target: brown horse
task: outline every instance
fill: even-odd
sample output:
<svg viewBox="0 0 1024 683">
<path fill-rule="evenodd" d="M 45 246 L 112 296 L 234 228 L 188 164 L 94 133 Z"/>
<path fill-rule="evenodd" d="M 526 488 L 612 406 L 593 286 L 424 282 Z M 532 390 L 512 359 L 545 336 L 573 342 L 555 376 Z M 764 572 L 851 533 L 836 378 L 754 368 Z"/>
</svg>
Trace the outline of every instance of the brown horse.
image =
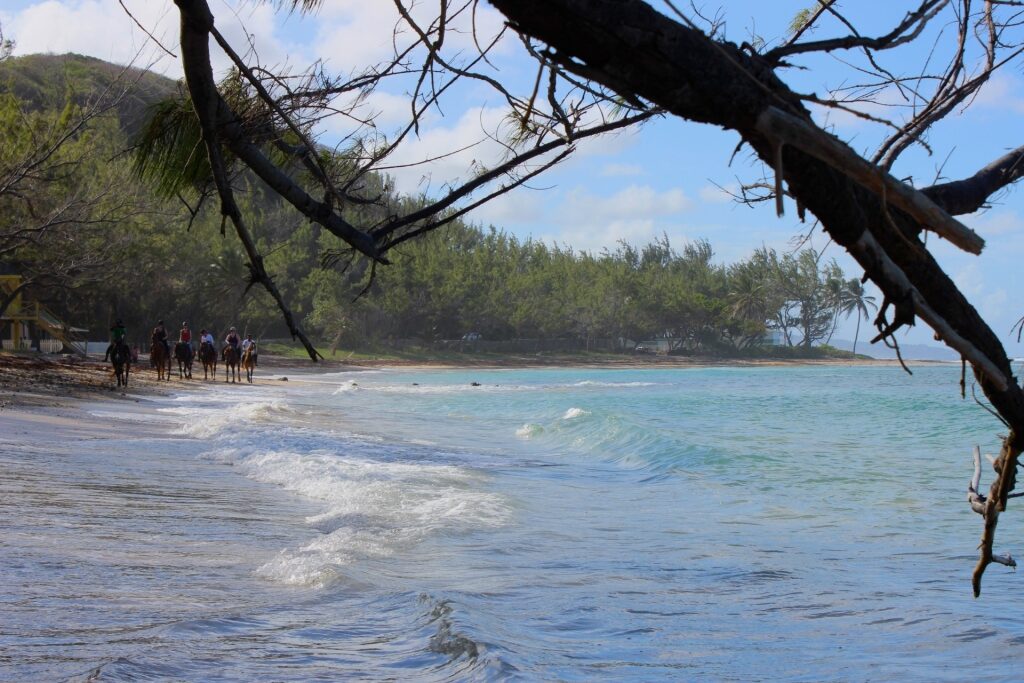
<svg viewBox="0 0 1024 683">
<path fill-rule="evenodd" d="M 170 376 L 170 357 L 164 344 L 160 341 L 154 340 L 151 345 L 150 356 L 151 364 L 156 368 L 158 376 L 158 380 L 169 380 Z"/>
<path fill-rule="evenodd" d="M 239 354 L 237 349 L 231 344 L 226 344 L 222 351 L 222 358 L 225 364 L 225 382 L 230 381 L 235 382 L 239 381 Z"/>
<path fill-rule="evenodd" d="M 117 386 L 126 388 L 128 384 L 128 377 L 130 373 L 131 357 L 131 352 L 128 346 L 122 343 L 115 343 L 111 351 L 111 360 L 117 380 Z"/>
<path fill-rule="evenodd" d="M 179 369 L 179 379 L 184 378 L 192 379 L 193 351 L 191 343 L 180 341 L 175 344 L 174 353 L 174 358 L 178 361 Z"/>
<path fill-rule="evenodd" d="M 217 354 L 213 345 L 209 343 L 202 343 L 199 352 L 200 361 L 202 362 L 204 371 L 204 380 L 209 379 L 215 379 L 217 364 Z"/>
<path fill-rule="evenodd" d="M 252 379 L 255 366 L 255 360 L 254 347 L 250 346 L 243 352 L 241 360 L 241 367 L 245 370 L 248 383 L 252 383 L 254 379 Z"/>
</svg>

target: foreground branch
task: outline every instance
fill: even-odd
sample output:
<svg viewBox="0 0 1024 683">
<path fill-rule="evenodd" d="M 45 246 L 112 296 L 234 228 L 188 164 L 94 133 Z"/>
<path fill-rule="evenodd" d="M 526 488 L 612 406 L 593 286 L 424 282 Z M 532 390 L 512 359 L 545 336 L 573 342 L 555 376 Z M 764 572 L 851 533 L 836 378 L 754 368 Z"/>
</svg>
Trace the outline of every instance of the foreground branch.
<svg viewBox="0 0 1024 683">
<path fill-rule="evenodd" d="M 837 139 L 808 122 L 786 113 L 775 107 L 768 107 L 758 118 L 757 127 L 766 136 L 796 147 L 834 167 L 855 181 L 879 195 L 929 229 L 964 250 L 974 254 L 981 254 L 985 241 L 972 230 L 954 219 L 922 193 L 895 179 L 889 174 L 866 161 Z"/>
<path fill-rule="evenodd" d="M 980 448 L 976 445 L 973 452 L 974 472 L 968 487 L 968 501 L 973 511 L 983 515 L 985 523 L 981 542 L 979 546 L 980 556 L 972 576 L 972 585 L 975 597 L 980 595 L 982 577 L 988 565 L 994 563 L 1015 568 L 1017 563 L 1011 555 L 994 555 L 993 550 L 994 536 L 998 521 L 999 513 L 1005 509 L 1005 502 L 1013 485 L 1019 452 L 1009 446 L 1012 441 L 1008 438 L 1004 443 L 1000 455 L 993 463 L 993 467 L 997 474 L 987 498 L 979 493 L 981 470 Z"/>
<path fill-rule="evenodd" d="M 1024 146 L 1020 146 L 986 166 L 969 178 L 936 185 L 922 189 L 921 193 L 927 196 L 951 215 L 961 215 L 975 212 L 984 206 L 992 194 L 1024 177 Z"/>
</svg>

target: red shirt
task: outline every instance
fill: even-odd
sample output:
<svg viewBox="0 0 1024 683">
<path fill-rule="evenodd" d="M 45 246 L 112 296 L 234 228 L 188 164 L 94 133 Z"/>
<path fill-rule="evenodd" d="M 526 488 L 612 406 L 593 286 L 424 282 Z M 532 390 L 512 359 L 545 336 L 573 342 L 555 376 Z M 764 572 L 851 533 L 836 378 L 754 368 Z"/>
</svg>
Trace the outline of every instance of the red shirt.
<svg viewBox="0 0 1024 683">
<path fill-rule="evenodd" d="M 182 342 L 191 343 L 191 331 L 187 328 L 183 328 L 180 333 L 180 339 Z"/>
</svg>

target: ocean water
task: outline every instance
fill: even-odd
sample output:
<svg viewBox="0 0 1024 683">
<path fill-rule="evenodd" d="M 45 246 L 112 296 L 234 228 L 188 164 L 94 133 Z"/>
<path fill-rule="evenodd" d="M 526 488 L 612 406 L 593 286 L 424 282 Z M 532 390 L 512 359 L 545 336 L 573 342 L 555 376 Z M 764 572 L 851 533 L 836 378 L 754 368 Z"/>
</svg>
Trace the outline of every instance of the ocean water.
<svg viewBox="0 0 1024 683">
<path fill-rule="evenodd" d="M 285 381 L 261 371 L 254 386 L 217 386 L 175 397 L 92 405 L 96 425 L 78 428 L 74 439 L 0 420 L 0 679 L 41 681 L 636 680 L 729 681 L 1020 680 L 1014 662 L 1024 654 L 1024 617 L 1018 606 L 1024 578 L 995 564 L 988 570 L 981 599 L 973 599 L 969 583 L 982 523 L 964 502 L 974 444 L 996 453 L 1002 426 L 972 400 L 958 397 L 959 365 L 916 367 L 912 377 L 892 367 L 810 367 L 304 372 Z M 1016 554 L 1024 547 L 1019 506 L 1012 505 L 1000 524 L 997 550 Z"/>
</svg>

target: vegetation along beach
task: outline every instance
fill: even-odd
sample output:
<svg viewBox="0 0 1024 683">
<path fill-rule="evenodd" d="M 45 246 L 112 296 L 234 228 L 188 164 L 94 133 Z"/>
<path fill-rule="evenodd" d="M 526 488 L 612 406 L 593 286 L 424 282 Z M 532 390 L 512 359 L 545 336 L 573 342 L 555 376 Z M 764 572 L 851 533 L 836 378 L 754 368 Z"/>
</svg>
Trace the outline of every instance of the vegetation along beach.
<svg viewBox="0 0 1024 683">
<path fill-rule="evenodd" d="M 770 681 L 1017 680 L 1012 661 L 1024 652 L 1024 623 L 1015 613 L 1022 525 L 1016 479 L 1024 429 L 1020 288 L 1024 148 L 1020 144 L 1024 9 L 1014 1 L 913 0 L 897 3 L 726 0 L 720 7 L 638 0 L 500 0 L 418 3 L 12 0 L 0 8 L 0 664 L 0 681 L 623 680 Z"/>
</svg>

